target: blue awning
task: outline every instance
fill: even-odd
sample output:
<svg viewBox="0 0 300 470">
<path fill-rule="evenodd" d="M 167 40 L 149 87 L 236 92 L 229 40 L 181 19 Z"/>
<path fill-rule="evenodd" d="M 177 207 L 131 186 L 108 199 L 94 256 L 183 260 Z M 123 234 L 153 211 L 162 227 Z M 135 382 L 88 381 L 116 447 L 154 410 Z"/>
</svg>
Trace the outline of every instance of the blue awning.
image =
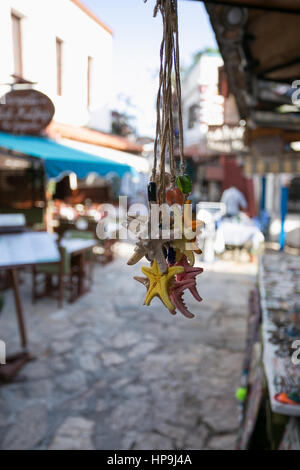
<svg viewBox="0 0 300 470">
<path fill-rule="evenodd" d="M 32 136 L 19 136 L 0 132 L 0 147 L 11 150 L 42 159 L 44 162 L 46 174 L 50 178 L 55 178 L 64 173 L 73 172 L 80 178 L 85 178 L 88 174 L 93 172 L 97 173 L 101 176 L 105 176 L 109 173 L 114 173 L 121 177 L 128 172 L 135 172 L 133 168 L 126 164 L 119 163 L 60 144 L 48 138 Z"/>
</svg>

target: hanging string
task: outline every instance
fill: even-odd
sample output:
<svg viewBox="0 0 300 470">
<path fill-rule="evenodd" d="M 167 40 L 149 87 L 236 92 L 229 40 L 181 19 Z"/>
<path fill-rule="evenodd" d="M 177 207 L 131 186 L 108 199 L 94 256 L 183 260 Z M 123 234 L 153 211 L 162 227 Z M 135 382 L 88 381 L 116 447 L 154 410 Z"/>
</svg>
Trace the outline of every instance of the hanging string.
<svg viewBox="0 0 300 470">
<path fill-rule="evenodd" d="M 174 0 L 176 7 L 176 30 L 175 39 L 174 58 L 175 68 L 176 86 L 176 90 L 178 105 L 178 112 L 179 134 L 179 140 L 180 162 L 180 170 L 182 177 L 185 171 L 184 154 L 183 126 L 182 109 L 181 85 L 180 72 L 180 68 L 179 45 L 179 32 L 178 23 L 177 4 L 177 0 Z"/>
<path fill-rule="evenodd" d="M 155 182 L 157 174 L 158 146 L 160 149 L 160 159 L 158 189 L 158 200 L 160 204 L 165 201 L 165 172 L 166 154 L 169 154 L 171 180 L 171 186 L 174 187 L 176 183 L 176 164 L 174 152 L 174 131 L 172 74 L 174 65 L 175 80 L 178 108 L 179 136 L 180 173 L 184 175 L 184 153 L 183 132 L 182 115 L 181 92 L 179 50 L 178 17 L 177 10 L 177 0 L 157 0 L 154 10 L 154 17 L 160 11 L 163 23 L 163 37 L 160 49 L 160 61 L 159 84 L 156 105 L 157 116 L 156 135 L 154 145 L 154 160 L 151 180 Z"/>
<path fill-rule="evenodd" d="M 157 167 L 157 156 L 159 140 L 159 137 L 161 133 L 160 111 L 161 105 L 161 92 L 163 80 L 163 57 L 164 43 L 164 39 L 163 39 L 161 44 L 160 53 L 160 57 L 161 57 L 160 61 L 159 84 L 156 106 L 157 112 L 156 133 L 154 145 L 154 159 L 152 172 L 152 176 L 151 180 L 155 182 Z M 145 4 L 148 0 L 144 0 Z"/>
</svg>

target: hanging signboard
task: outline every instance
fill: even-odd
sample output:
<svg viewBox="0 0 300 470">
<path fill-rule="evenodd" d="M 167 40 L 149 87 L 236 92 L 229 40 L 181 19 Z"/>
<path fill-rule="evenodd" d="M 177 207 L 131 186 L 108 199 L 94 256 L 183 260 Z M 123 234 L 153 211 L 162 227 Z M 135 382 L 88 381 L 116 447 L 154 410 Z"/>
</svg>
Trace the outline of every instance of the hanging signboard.
<svg viewBox="0 0 300 470">
<path fill-rule="evenodd" d="M 39 134 L 51 121 L 54 115 L 55 109 L 51 100 L 45 94 L 33 89 L 15 89 L 0 98 L 0 131 L 15 134 Z"/>
<path fill-rule="evenodd" d="M 208 150 L 215 152 L 230 154 L 235 153 L 240 153 L 245 151 L 244 136 L 245 128 L 240 126 L 235 126 L 224 125 L 220 126 L 209 126 L 207 133 L 207 146 Z"/>
</svg>

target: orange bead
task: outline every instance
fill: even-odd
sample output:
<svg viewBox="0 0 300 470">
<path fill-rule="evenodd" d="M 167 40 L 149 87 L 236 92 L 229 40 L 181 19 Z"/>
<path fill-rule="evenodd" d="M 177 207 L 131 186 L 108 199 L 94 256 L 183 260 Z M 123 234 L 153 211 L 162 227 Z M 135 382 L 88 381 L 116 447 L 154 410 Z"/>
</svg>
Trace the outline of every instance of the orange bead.
<svg viewBox="0 0 300 470">
<path fill-rule="evenodd" d="M 299 404 L 290 399 L 286 393 L 279 393 L 274 396 L 275 400 L 281 403 L 286 404 L 294 405 L 298 405 Z"/>
<path fill-rule="evenodd" d="M 180 190 L 179 188 L 175 188 L 168 190 L 166 193 L 166 201 L 169 206 L 171 206 L 174 204 L 184 205 L 183 204 L 185 199 L 183 194 Z"/>
</svg>

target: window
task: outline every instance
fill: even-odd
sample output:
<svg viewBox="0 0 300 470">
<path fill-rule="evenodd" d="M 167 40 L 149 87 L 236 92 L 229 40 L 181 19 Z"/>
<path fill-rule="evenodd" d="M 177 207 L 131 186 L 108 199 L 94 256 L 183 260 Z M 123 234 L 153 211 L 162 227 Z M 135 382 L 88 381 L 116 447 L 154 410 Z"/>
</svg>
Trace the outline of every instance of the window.
<svg viewBox="0 0 300 470">
<path fill-rule="evenodd" d="M 14 70 L 14 74 L 18 77 L 22 77 L 23 73 L 22 52 L 22 28 L 21 21 L 22 23 L 22 18 L 16 14 L 12 12 L 11 14 L 12 28 L 13 51 Z"/>
<path fill-rule="evenodd" d="M 93 58 L 89 56 L 88 58 L 87 71 L 87 106 L 90 107 L 92 99 L 92 81 L 93 63 Z"/>
<path fill-rule="evenodd" d="M 60 38 L 56 38 L 56 60 L 57 80 L 57 95 L 62 96 L 62 72 L 63 74 L 62 66 L 62 62 L 63 56 L 62 58 L 63 52 L 63 42 Z"/>
</svg>

